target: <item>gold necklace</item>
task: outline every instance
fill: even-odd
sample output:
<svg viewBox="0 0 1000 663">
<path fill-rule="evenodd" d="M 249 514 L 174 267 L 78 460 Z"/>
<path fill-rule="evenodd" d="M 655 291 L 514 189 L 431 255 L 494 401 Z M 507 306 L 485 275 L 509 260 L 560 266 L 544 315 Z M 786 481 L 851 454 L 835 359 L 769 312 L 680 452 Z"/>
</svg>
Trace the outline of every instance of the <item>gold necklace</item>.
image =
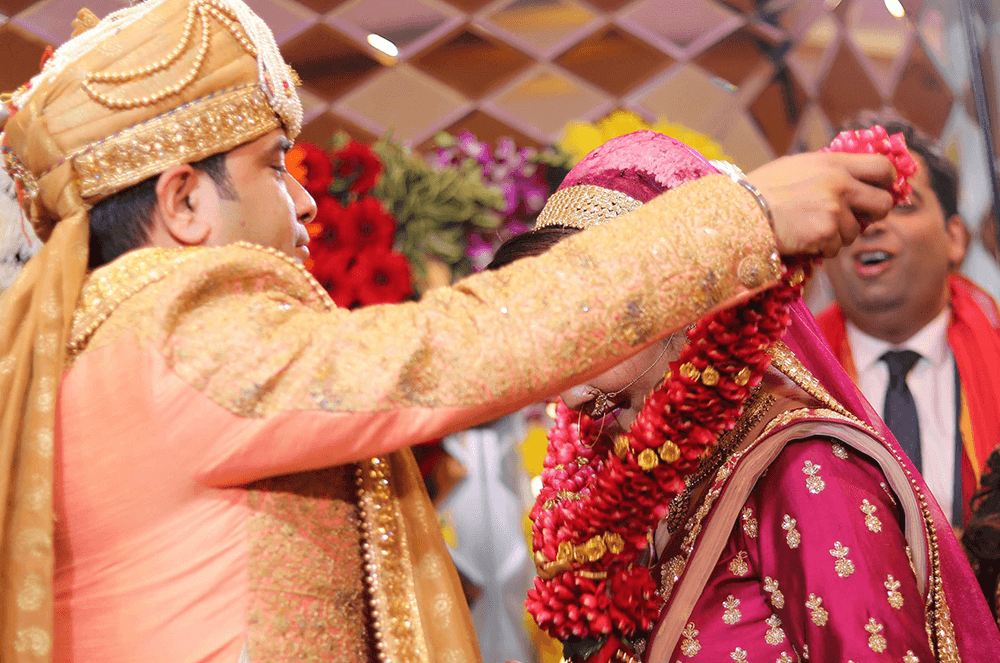
<svg viewBox="0 0 1000 663">
<path fill-rule="evenodd" d="M 733 428 L 720 438 L 716 451 L 702 461 L 698 470 L 685 481 L 686 488 L 672 500 L 668 513 L 666 524 L 670 533 L 677 531 L 687 517 L 692 493 L 705 479 L 714 474 L 729 457 L 733 450 L 759 422 L 770 409 L 776 400 L 774 396 L 756 387 L 748 399 L 744 413 L 738 420 Z"/>
</svg>

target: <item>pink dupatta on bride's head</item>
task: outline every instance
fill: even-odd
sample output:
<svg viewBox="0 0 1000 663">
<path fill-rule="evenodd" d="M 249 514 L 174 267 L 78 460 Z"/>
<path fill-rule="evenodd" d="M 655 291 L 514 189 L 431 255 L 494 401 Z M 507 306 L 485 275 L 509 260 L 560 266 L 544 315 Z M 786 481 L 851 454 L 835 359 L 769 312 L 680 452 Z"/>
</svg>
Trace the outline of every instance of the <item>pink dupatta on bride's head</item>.
<svg viewBox="0 0 1000 663">
<path fill-rule="evenodd" d="M 849 411 L 874 429 L 894 453 L 896 458 L 915 480 L 915 484 L 926 497 L 936 535 L 942 580 L 960 654 L 965 663 L 977 663 L 995 660 L 1000 650 L 1000 635 L 970 566 L 946 516 L 933 498 L 928 487 L 882 420 L 876 413 L 835 357 L 812 314 L 802 301 L 798 300 L 791 306 L 792 322 L 783 340 L 801 362 L 834 398 Z"/>
</svg>

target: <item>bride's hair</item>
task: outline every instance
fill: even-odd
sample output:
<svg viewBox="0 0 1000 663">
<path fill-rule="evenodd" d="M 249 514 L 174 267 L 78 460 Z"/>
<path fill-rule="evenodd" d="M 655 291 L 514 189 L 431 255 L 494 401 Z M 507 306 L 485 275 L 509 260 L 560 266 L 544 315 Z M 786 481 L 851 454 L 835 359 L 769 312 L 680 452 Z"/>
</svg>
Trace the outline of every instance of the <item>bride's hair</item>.
<svg viewBox="0 0 1000 663">
<path fill-rule="evenodd" d="M 579 233 L 580 229 L 563 226 L 553 225 L 522 233 L 507 240 L 498 248 L 492 260 L 485 269 L 495 270 L 514 262 L 522 258 L 540 255 L 565 238 Z"/>
</svg>

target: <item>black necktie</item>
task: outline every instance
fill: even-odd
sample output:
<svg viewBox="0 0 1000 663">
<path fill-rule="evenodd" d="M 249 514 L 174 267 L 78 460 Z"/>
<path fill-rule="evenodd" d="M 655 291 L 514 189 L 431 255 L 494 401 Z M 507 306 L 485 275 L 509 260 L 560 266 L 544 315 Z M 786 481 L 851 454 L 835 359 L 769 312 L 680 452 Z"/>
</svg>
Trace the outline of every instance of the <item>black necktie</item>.
<svg viewBox="0 0 1000 663">
<path fill-rule="evenodd" d="M 884 413 L 884 421 L 899 443 L 916 467 L 918 471 L 922 471 L 922 464 L 919 423 L 915 401 L 906 381 L 906 376 L 921 357 L 917 352 L 910 350 L 888 351 L 879 358 L 887 364 L 889 371 L 889 382 L 885 398 Z"/>
</svg>

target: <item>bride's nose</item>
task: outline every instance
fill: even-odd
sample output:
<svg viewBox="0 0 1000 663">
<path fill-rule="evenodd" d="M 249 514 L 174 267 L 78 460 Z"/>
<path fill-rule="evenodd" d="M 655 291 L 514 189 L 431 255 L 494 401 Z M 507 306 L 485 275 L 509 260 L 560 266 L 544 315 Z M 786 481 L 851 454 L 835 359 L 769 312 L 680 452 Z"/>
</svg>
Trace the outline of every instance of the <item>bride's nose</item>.
<svg viewBox="0 0 1000 663">
<path fill-rule="evenodd" d="M 578 411 L 596 398 L 596 391 L 590 386 L 584 384 L 575 386 L 560 393 L 560 397 L 568 408 L 572 410 Z"/>
</svg>

